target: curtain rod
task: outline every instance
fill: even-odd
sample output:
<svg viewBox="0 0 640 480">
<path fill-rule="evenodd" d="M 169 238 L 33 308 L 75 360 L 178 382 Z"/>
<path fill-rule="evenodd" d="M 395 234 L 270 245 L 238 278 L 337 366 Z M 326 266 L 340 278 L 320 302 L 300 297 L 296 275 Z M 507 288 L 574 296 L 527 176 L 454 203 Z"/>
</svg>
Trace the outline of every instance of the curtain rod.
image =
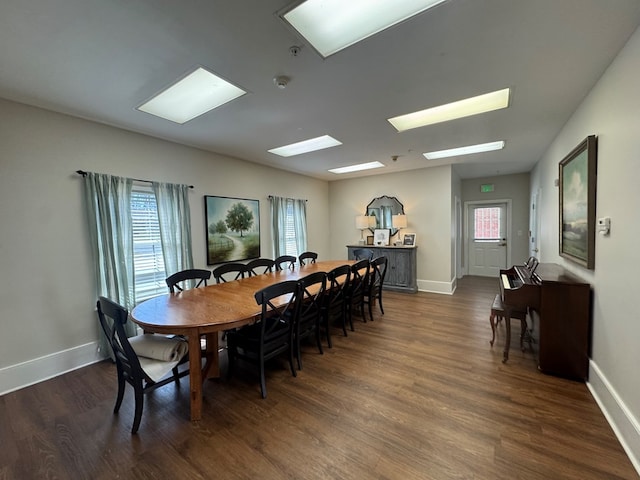
<svg viewBox="0 0 640 480">
<path fill-rule="evenodd" d="M 153 181 L 149 180 L 138 179 L 136 178 L 132 178 L 132 180 L 139 182 L 149 183 L 153 183 Z M 88 172 L 81 170 L 77 170 L 76 173 L 83 176 L 85 178 L 88 173 Z M 194 189 L 194 186 L 192 185 L 187 186 L 191 189 Z"/>
<path fill-rule="evenodd" d="M 299 199 L 297 199 L 289 197 L 283 197 L 286 198 L 288 200 L 299 200 Z M 268 197 L 267 198 L 271 200 L 272 199 L 274 198 L 274 195 L 268 195 Z M 304 200 L 306 202 L 309 200 L 305 199 L 301 199 L 300 200 Z"/>
</svg>

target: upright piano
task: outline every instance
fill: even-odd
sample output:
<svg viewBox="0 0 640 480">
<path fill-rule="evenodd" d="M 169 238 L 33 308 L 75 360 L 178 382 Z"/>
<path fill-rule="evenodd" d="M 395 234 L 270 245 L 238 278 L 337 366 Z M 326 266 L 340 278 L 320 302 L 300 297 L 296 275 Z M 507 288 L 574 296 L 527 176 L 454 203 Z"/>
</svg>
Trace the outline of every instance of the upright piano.
<svg viewBox="0 0 640 480">
<path fill-rule="evenodd" d="M 540 263 L 534 258 L 530 258 L 525 265 L 516 265 L 509 269 L 500 271 L 500 290 L 508 325 L 510 323 L 509 310 L 528 310 L 531 316 L 533 327 L 532 335 L 538 346 L 538 366 L 542 372 L 566 378 L 585 381 L 588 376 L 588 361 L 590 353 L 591 323 L 591 291 L 589 283 L 585 283 L 557 264 L 549 263 Z M 509 343 L 508 337 L 505 348 L 505 362 L 508 357 Z"/>
</svg>

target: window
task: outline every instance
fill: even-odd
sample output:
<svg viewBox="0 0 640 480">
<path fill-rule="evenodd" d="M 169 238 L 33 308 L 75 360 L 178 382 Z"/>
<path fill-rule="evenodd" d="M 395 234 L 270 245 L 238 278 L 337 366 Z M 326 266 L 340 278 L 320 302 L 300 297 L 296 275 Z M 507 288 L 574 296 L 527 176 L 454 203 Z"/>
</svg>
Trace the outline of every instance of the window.
<svg viewBox="0 0 640 480">
<path fill-rule="evenodd" d="M 298 257 L 297 245 L 296 238 L 294 220 L 294 215 L 293 200 L 288 199 L 286 205 L 286 218 L 285 222 L 286 227 L 285 234 L 285 254 L 294 256 Z"/>
<path fill-rule="evenodd" d="M 134 186 L 131 198 L 131 209 L 133 232 L 134 266 L 134 287 L 136 303 L 159 294 L 166 293 L 167 289 L 165 281 L 166 276 L 160 234 L 156 198 L 151 190 L 140 186 Z"/>
<path fill-rule="evenodd" d="M 477 240 L 498 241 L 502 237 L 501 232 L 501 207 L 488 207 L 486 208 L 475 208 L 474 213 L 474 239 Z"/>
</svg>

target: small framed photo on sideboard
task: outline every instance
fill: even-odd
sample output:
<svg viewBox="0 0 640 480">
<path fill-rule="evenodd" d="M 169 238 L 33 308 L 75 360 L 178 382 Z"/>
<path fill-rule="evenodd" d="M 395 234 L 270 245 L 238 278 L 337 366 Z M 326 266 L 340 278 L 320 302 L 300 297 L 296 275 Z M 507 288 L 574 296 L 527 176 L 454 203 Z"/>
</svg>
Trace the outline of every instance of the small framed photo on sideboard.
<svg viewBox="0 0 640 480">
<path fill-rule="evenodd" d="M 403 241 L 403 245 L 406 246 L 415 246 L 416 238 L 416 234 L 414 233 L 405 233 L 404 236 Z"/>
</svg>

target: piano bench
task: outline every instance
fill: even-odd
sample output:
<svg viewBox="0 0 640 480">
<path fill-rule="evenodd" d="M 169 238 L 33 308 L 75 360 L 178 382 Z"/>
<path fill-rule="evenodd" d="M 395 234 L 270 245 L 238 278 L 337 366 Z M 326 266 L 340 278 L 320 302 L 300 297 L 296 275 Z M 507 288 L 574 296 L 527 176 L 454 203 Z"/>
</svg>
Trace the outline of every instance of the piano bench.
<svg viewBox="0 0 640 480">
<path fill-rule="evenodd" d="M 493 346 L 495 339 L 495 330 L 497 325 L 505 316 L 505 308 L 500 294 L 496 294 L 491 308 L 490 317 L 489 318 L 492 330 L 492 338 L 489 345 Z M 521 322 L 521 330 L 520 343 L 522 351 L 524 351 L 524 340 L 527 335 L 528 327 L 526 319 L 527 313 L 526 311 L 518 310 L 511 310 L 510 315 L 510 319 L 519 319 Z"/>
</svg>

